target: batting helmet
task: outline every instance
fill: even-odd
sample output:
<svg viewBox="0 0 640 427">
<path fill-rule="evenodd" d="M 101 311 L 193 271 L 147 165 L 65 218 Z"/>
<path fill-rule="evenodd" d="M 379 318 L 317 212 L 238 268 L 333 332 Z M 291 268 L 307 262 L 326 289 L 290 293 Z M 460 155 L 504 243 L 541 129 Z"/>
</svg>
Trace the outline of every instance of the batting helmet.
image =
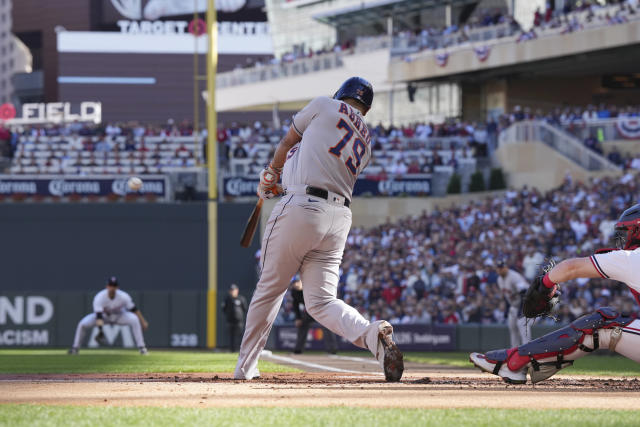
<svg viewBox="0 0 640 427">
<path fill-rule="evenodd" d="M 371 107 L 373 99 L 373 89 L 371 83 L 360 77 L 351 77 L 344 82 L 334 95 L 333 98 L 339 100 L 346 98 L 351 98 L 356 100 L 363 104 L 368 109 Z"/>
<path fill-rule="evenodd" d="M 637 204 L 624 211 L 615 225 L 616 239 L 620 241 L 619 246 L 625 249 L 634 249 L 640 246 L 640 204 Z"/>
</svg>

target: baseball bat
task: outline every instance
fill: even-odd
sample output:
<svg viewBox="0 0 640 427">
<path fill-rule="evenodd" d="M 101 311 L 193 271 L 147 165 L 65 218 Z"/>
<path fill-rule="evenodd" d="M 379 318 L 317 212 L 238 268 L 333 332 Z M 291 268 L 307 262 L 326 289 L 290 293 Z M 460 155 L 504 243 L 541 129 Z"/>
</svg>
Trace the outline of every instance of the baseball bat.
<svg viewBox="0 0 640 427">
<path fill-rule="evenodd" d="M 246 226 L 242 235 L 240 243 L 241 247 L 247 248 L 250 245 L 255 233 L 260 216 L 261 209 L 263 204 L 263 199 L 260 198 L 256 204 L 249 218 Z"/>
</svg>

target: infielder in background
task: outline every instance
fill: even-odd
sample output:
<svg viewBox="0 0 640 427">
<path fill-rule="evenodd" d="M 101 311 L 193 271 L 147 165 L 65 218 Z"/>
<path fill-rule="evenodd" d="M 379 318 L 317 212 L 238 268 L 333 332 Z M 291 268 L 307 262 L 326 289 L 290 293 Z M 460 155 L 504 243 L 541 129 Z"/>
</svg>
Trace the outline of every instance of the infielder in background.
<svg viewBox="0 0 640 427">
<path fill-rule="evenodd" d="M 283 191 L 278 181 L 281 174 L 285 195 L 275 206 L 267 223 L 261 249 L 261 274 L 249 307 L 244 334 L 234 375 L 235 379 L 250 379 L 259 376 L 257 364 L 292 277 L 299 271 L 304 287 L 304 301 L 308 313 L 322 325 L 360 347 L 369 349 L 383 368 L 387 381 L 399 381 L 404 368 L 402 355 L 392 340 L 393 327 L 386 321 L 369 322 L 355 309 L 337 298 L 339 268 L 352 220 L 350 206 L 353 187 L 358 176 L 369 162 L 371 155 L 371 136 L 363 117 L 371 107 L 373 96 L 371 84 L 362 78 L 352 77 L 345 81 L 332 98 L 317 97 L 293 117 L 292 124 L 288 132 L 278 145 L 272 161 L 260 175 L 259 196 L 264 199 L 273 197 Z"/>
<path fill-rule="evenodd" d="M 521 315 L 522 298 L 529 286 L 525 278 L 517 272 L 509 268 L 504 261 L 498 261 L 497 266 L 498 277 L 497 282 L 498 286 L 509 305 L 507 319 L 510 336 L 511 347 L 517 347 L 529 341 L 531 337 L 531 323 Z"/>
<path fill-rule="evenodd" d="M 470 361 L 482 370 L 502 377 L 505 382 L 519 384 L 526 383 L 528 371 L 533 383 L 547 379 L 561 369 L 571 365 L 574 360 L 601 348 L 607 348 L 640 363 L 640 320 L 631 318 L 628 313 L 620 313 L 611 307 L 605 307 L 577 319 L 569 325 L 516 348 L 491 351 L 485 354 L 474 353 L 470 354 Z M 542 305 L 551 300 L 557 292 L 557 284 L 578 278 L 605 278 L 627 283 L 636 300 L 640 305 L 640 204 L 636 204 L 622 214 L 615 227 L 619 242 L 617 246 L 622 249 L 602 249 L 589 257 L 568 259 L 560 263 L 543 276 L 538 277 L 532 286 L 541 299 L 534 298 L 535 303 L 540 301 Z"/>
<path fill-rule="evenodd" d="M 116 277 L 111 277 L 108 281 L 106 287 L 95 296 L 93 302 L 93 308 L 94 312 L 87 315 L 78 323 L 72 348 L 69 350 L 69 354 L 77 354 L 86 329 L 87 331 L 98 325 L 99 332 L 95 340 L 101 345 L 106 344 L 104 334 L 102 329 L 104 324 L 110 324 L 127 325 L 131 328 L 135 341 L 140 353 L 144 355 L 148 353 L 144 340 L 142 331 L 148 329 L 148 324 L 140 311 L 133 302 L 129 294 L 119 289 Z"/>
</svg>

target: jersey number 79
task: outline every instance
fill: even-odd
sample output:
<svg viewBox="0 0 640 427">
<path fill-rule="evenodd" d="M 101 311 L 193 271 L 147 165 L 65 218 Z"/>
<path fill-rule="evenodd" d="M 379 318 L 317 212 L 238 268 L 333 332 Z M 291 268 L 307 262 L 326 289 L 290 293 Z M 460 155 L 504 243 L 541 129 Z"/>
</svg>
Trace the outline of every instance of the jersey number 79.
<svg viewBox="0 0 640 427">
<path fill-rule="evenodd" d="M 354 155 L 348 157 L 345 164 L 351 173 L 355 176 L 357 173 L 357 169 L 361 164 L 362 157 L 366 151 L 366 145 L 359 137 L 355 137 L 351 148 Z M 355 133 L 353 129 L 345 120 L 341 118 L 336 126 L 339 129 L 344 129 L 346 132 L 342 139 L 334 146 L 329 149 L 329 152 L 339 158 L 341 157 L 341 154 L 346 145 L 351 141 Z M 355 156 L 355 165 L 353 159 Z"/>
</svg>

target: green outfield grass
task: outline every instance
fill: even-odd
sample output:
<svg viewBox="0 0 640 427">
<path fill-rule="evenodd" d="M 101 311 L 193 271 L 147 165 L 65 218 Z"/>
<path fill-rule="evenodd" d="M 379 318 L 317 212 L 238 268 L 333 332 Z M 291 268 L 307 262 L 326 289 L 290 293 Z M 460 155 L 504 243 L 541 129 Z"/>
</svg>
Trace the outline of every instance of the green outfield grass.
<svg viewBox="0 0 640 427">
<path fill-rule="evenodd" d="M 267 426 L 414 426 L 538 426 L 545 427 L 561 425 L 588 426 L 638 426 L 639 411 L 595 410 L 586 409 L 568 410 L 502 410 L 480 409 L 380 409 L 341 407 L 319 408 L 235 408 L 213 409 L 138 407 L 93 407 L 26 405 L 0 405 L 0 424 L 12 426 L 43 426 L 47 425 L 91 426 L 125 426 L 140 425 L 169 426 L 184 425 Z"/>
<path fill-rule="evenodd" d="M 572 367 L 563 369 L 561 373 L 568 374 L 601 375 L 624 376 L 640 376 L 640 364 L 623 357 L 615 355 L 602 355 L 596 354 L 586 356 L 577 360 Z M 476 369 L 469 361 L 469 353 L 464 352 L 444 352 L 440 353 L 434 352 L 429 353 L 415 352 L 415 353 L 405 353 L 405 361 Z"/>
<path fill-rule="evenodd" d="M 237 353 L 219 353 L 204 351 L 158 351 L 150 350 L 148 355 L 143 356 L 134 350 L 81 350 L 80 354 L 72 356 L 66 354 L 66 350 L 0 350 L 0 374 L 37 373 L 47 374 L 54 373 L 114 373 L 211 372 L 232 373 L 237 359 Z M 280 365 L 261 361 L 258 368 L 264 372 L 296 372 L 297 370 Z"/>
</svg>

